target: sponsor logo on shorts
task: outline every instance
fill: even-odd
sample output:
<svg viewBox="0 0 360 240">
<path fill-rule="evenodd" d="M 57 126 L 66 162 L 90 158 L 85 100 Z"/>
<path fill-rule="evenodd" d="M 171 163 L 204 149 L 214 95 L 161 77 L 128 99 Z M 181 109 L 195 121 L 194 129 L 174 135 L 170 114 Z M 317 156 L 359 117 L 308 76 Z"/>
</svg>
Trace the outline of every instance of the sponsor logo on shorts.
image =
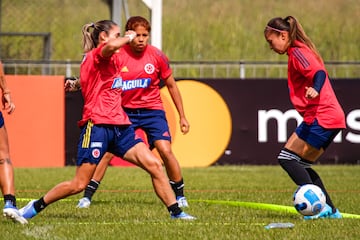
<svg viewBox="0 0 360 240">
<path fill-rule="evenodd" d="M 91 148 L 102 148 L 102 144 L 104 143 L 101 142 L 91 142 L 90 145 Z"/>
</svg>

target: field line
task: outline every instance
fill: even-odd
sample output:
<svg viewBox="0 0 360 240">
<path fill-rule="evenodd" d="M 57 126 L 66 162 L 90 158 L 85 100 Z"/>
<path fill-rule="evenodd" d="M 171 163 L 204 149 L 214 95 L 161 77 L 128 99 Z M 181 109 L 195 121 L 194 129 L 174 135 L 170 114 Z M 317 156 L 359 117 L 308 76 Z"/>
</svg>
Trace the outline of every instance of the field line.
<svg viewBox="0 0 360 240">
<path fill-rule="evenodd" d="M 293 214 L 299 214 L 294 207 L 290 206 L 281 205 L 275 204 L 262 203 L 252 202 L 231 201 L 222 200 L 192 200 L 198 202 L 203 202 L 213 204 L 218 204 L 234 206 L 251 208 L 254 209 L 259 209 L 277 211 L 281 212 L 285 212 Z M 343 218 L 351 218 L 360 219 L 360 215 L 356 214 L 344 213 L 342 213 Z"/>
</svg>

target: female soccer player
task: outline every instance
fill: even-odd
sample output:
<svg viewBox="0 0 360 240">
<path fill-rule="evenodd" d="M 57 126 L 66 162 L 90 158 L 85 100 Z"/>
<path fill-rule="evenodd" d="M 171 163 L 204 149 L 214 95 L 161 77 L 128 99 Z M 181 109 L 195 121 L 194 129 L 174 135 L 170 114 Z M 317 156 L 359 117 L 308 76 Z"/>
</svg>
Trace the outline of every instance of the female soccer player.
<svg viewBox="0 0 360 240">
<path fill-rule="evenodd" d="M 77 168 L 75 177 L 71 180 L 60 183 L 39 199 L 31 201 L 20 211 L 23 217 L 30 218 L 34 217 L 48 205 L 58 200 L 78 193 L 84 190 L 93 175 L 98 164 L 105 153 L 109 152 L 139 166 L 150 174 L 154 189 L 157 195 L 166 206 L 172 218 L 187 219 L 196 219 L 180 209 L 159 161 L 136 134 L 121 104 L 121 95 L 123 83 L 118 61 L 120 60 L 115 54 L 120 48 L 134 39 L 137 34 L 133 31 L 127 31 L 125 37 L 120 37 L 120 29 L 113 21 L 103 20 L 93 24 L 86 24 L 83 28 L 83 45 L 85 54 L 80 69 L 81 88 L 84 101 L 83 114 L 79 124 L 81 128 L 81 133 L 78 148 Z"/>
<path fill-rule="evenodd" d="M 0 185 L 4 200 L 5 203 L 3 211 L 3 215 L 18 222 L 22 224 L 26 224 L 27 220 L 21 216 L 16 206 L 15 188 L 14 179 L 14 173 L 12 163 L 10 159 L 8 136 L 7 131 L 5 127 L 4 118 L 1 111 L 0 113 Z M 15 109 L 15 106 L 11 99 L 10 92 L 7 86 L 7 82 L 6 82 L 2 64 L 0 60 L 0 86 L 2 94 L 2 101 L 3 109 L 9 114 L 13 113 Z"/>
<path fill-rule="evenodd" d="M 188 207 L 188 203 L 184 195 L 184 183 L 179 164 L 171 148 L 171 138 L 168 125 L 165 114 L 163 104 L 160 97 L 160 79 L 162 79 L 167 87 L 179 114 L 181 131 L 185 134 L 189 131 L 189 124 L 185 116 L 181 95 L 174 78 L 167 57 L 158 49 L 148 44 L 151 28 L 150 23 L 144 18 L 140 16 L 134 16 L 128 19 L 125 27 L 126 31 L 132 30 L 136 32 L 136 36 L 133 41 L 119 50 L 118 56 L 123 82 L 122 103 L 125 111 L 129 117 L 135 129 L 141 128 L 146 134 L 147 139 L 151 149 L 155 147 L 159 153 L 164 163 L 173 191 L 175 192 L 177 201 L 180 207 Z M 79 202 L 78 207 L 85 208 L 90 206 L 92 197 L 99 185 L 104 175 L 109 162 L 113 155 L 111 154 L 106 154 L 98 166 L 92 179 L 89 183 L 85 191 L 84 196 Z"/>
<path fill-rule="evenodd" d="M 324 192 L 326 196 L 326 206 L 320 213 L 314 216 L 305 216 L 304 219 L 331 218 L 342 218 L 341 214 L 332 202 L 319 175 L 310 166 L 317 160 L 339 132 L 346 127 L 344 113 L 339 103 L 333 90 L 326 70 L 322 59 L 315 46 L 310 39 L 305 33 L 300 23 L 292 16 L 284 18 L 277 17 L 270 20 L 264 30 L 264 35 L 272 50 L 279 54 L 288 54 L 288 83 L 290 98 L 294 107 L 303 118 L 303 122 L 296 128 L 295 132 L 291 135 L 278 157 L 279 163 L 297 185 L 314 184 L 320 187 Z"/>
</svg>

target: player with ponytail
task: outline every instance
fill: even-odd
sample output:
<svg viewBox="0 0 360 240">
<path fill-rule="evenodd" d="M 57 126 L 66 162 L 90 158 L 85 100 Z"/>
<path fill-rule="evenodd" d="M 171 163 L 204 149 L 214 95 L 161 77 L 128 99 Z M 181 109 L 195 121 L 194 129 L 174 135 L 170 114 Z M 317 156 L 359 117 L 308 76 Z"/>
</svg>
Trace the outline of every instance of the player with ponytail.
<svg viewBox="0 0 360 240">
<path fill-rule="evenodd" d="M 118 59 L 115 53 L 122 47 L 133 40 L 136 35 L 135 31 L 127 31 L 124 37 L 120 37 L 120 30 L 117 24 L 110 20 L 103 20 L 98 22 L 86 24 L 82 27 L 84 56 L 80 69 L 80 83 L 84 102 L 82 118 L 78 124 L 81 129 L 78 150 L 77 167 L 75 177 L 71 180 L 63 182 L 55 186 L 40 199 L 31 201 L 23 208 L 19 210 L 24 218 L 31 218 L 35 216 L 47 206 L 59 200 L 78 193 L 84 190 L 94 173 L 104 153 L 109 152 L 126 160 L 142 168 L 149 173 L 156 194 L 167 208 L 172 218 L 181 219 L 196 219 L 192 216 L 187 214 L 180 209 L 162 167 L 161 163 L 136 134 L 127 115 L 122 108 L 122 79 Z"/>
<path fill-rule="evenodd" d="M 314 184 L 320 187 L 326 195 L 326 205 L 320 213 L 314 216 L 304 216 L 305 219 L 330 218 L 341 218 L 342 216 L 338 209 L 334 205 L 320 177 L 312 167 L 312 165 L 323 153 L 339 132 L 346 127 L 344 112 L 335 95 L 322 59 L 314 44 L 306 34 L 298 20 L 291 15 L 285 18 L 277 17 L 270 20 L 267 24 L 264 31 L 264 35 L 272 50 L 279 54 L 288 54 L 288 84 L 290 99 L 294 107 L 303 118 L 303 122 L 296 128 L 294 133 L 290 137 L 278 157 L 279 163 L 297 185 Z"/>
</svg>

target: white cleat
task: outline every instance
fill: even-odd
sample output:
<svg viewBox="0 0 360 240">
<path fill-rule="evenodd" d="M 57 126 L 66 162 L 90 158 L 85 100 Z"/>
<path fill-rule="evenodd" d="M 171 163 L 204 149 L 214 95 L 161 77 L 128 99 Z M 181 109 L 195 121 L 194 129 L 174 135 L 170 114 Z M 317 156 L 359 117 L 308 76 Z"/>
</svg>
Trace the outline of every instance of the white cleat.
<svg viewBox="0 0 360 240">
<path fill-rule="evenodd" d="M 78 203 L 77 208 L 89 208 L 91 204 L 91 202 L 89 198 L 85 197 L 84 197 L 80 199 Z"/>
</svg>

